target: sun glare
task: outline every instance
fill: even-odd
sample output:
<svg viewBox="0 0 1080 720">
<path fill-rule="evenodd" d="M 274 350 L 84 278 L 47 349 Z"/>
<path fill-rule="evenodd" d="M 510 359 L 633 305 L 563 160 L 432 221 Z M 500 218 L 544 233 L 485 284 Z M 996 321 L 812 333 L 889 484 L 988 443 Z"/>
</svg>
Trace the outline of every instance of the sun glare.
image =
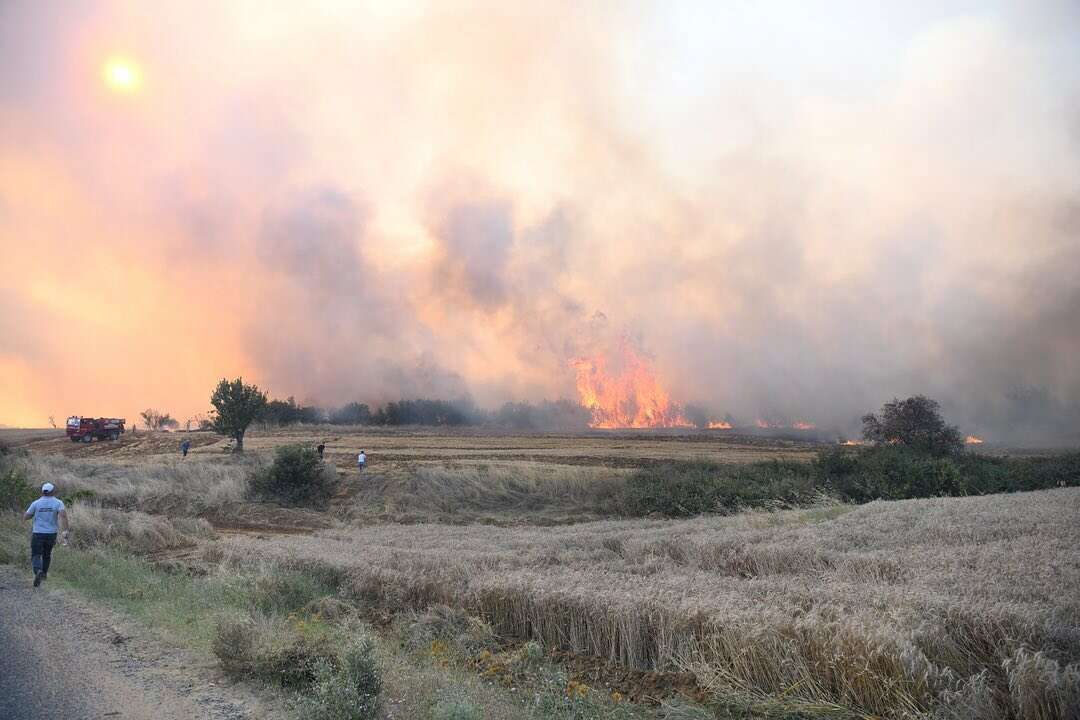
<svg viewBox="0 0 1080 720">
<path fill-rule="evenodd" d="M 104 80 L 107 87 L 115 92 L 130 93 L 137 91 L 141 83 L 141 74 L 137 66 L 129 60 L 123 58 L 113 57 L 106 61 L 103 72 Z"/>
</svg>

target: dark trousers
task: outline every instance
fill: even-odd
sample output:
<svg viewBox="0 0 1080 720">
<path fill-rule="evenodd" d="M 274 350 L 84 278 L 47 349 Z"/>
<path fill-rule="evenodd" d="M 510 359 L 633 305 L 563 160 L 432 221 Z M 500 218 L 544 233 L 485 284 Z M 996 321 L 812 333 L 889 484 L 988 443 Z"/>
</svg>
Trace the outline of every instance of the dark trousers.
<svg viewBox="0 0 1080 720">
<path fill-rule="evenodd" d="M 57 533 L 33 533 L 31 541 L 31 555 L 32 565 L 35 573 L 40 572 L 47 574 L 51 561 L 51 554 L 57 538 Z"/>
</svg>

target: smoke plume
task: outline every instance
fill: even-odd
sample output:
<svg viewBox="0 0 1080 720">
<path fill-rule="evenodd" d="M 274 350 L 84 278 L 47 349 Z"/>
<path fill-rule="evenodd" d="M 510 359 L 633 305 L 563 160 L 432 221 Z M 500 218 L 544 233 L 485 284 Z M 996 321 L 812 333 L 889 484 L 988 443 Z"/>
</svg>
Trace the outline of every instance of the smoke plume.
<svg viewBox="0 0 1080 720">
<path fill-rule="evenodd" d="M 470 394 L 481 405 L 577 396 L 573 359 L 632 337 L 672 397 L 718 418 L 808 420 L 837 433 L 852 432 L 859 416 L 895 396 L 930 394 L 962 429 L 1004 441 L 1077 441 L 1080 416 L 1080 13 L 1072 2 L 998 3 L 979 10 L 919 2 L 885 9 L 844 2 L 826 12 L 786 5 L 428 2 L 394 4 L 137 3 L 3 3 L 0 13 L 0 423 L 41 426 L 50 414 L 127 414 L 157 406 L 182 419 L 204 410 L 216 379 L 240 374 L 279 395 L 325 404 Z M 102 82 L 103 64 L 118 56 L 138 67 L 140 87 L 122 93 Z"/>
</svg>

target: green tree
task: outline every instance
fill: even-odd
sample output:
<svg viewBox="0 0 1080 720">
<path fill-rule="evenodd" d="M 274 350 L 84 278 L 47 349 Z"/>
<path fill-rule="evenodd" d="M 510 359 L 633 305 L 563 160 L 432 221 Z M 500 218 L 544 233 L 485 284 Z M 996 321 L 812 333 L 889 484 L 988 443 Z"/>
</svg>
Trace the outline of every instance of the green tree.
<svg viewBox="0 0 1080 720">
<path fill-rule="evenodd" d="M 862 418 L 864 439 L 879 443 L 899 444 L 917 451 L 939 456 L 957 453 L 964 448 L 963 438 L 956 426 L 948 425 L 940 414 L 940 407 L 937 402 L 923 395 L 918 395 L 902 400 L 895 398 L 883 405 L 879 415 L 871 413 Z"/>
<path fill-rule="evenodd" d="M 247 428 L 261 413 L 267 402 L 267 396 L 254 385 L 244 384 L 241 377 L 231 381 L 222 378 L 211 396 L 211 403 L 215 411 L 213 426 L 214 431 L 232 438 L 236 441 L 235 452 L 243 452 L 243 439 Z"/>
</svg>

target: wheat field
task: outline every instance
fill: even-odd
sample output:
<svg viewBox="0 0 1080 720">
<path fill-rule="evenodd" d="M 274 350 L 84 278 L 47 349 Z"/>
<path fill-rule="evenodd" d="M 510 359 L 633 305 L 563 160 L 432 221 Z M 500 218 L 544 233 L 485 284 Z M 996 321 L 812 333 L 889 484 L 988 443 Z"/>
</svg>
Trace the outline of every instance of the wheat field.
<svg viewBox="0 0 1080 720">
<path fill-rule="evenodd" d="M 229 538 L 220 545 L 236 561 L 325 562 L 347 570 L 354 595 L 394 610 L 419 609 L 438 603 L 458 606 L 485 616 L 501 635 L 524 638 L 642 669 L 691 668 L 709 690 L 796 698 L 806 703 L 852 708 L 869 716 L 918 716 L 932 711 L 964 717 L 1063 717 L 1080 707 L 1080 490 L 1065 489 L 1016 495 L 871 503 L 857 508 L 837 506 L 678 521 L 604 521 L 557 528 L 424 525 L 345 527 L 302 537 Z"/>
</svg>

